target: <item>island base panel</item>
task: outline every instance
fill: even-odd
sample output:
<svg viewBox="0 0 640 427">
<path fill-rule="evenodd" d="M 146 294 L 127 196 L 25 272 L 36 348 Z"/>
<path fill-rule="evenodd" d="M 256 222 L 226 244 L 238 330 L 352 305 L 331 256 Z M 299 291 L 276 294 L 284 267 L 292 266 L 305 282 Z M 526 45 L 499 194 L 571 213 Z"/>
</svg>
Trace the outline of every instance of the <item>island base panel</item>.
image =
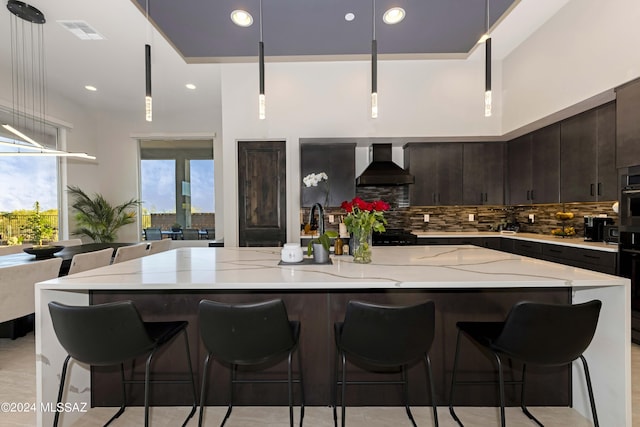
<svg viewBox="0 0 640 427">
<path fill-rule="evenodd" d="M 524 300 L 554 303 L 567 303 L 571 301 L 570 289 L 518 289 L 495 290 L 403 290 L 258 292 L 254 291 L 125 292 L 91 291 L 91 304 L 133 299 L 145 321 L 184 319 L 189 321 L 188 336 L 198 395 L 202 368 L 206 351 L 199 337 L 197 310 L 199 301 L 204 298 L 229 303 L 247 303 L 279 298 L 284 300 L 290 318 L 302 323 L 299 351 L 302 356 L 306 404 L 320 406 L 330 405 L 334 374 L 335 350 L 333 331 L 334 322 L 343 320 L 348 300 L 359 300 L 383 304 L 405 305 L 434 300 L 436 307 L 435 339 L 430 353 L 438 406 L 448 405 L 449 393 L 457 333 L 456 321 L 502 321 L 514 303 Z M 527 366 L 527 404 L 533 406 L 569 406 L 571 401 L 571 379 L 568 367 L 538 369 Z M 348 386 L 346 400 L 349 406 L 394 406 L 402 403 L 402 389 L 398 386 Z M 234 403 L 238 405 L 287 405 L 287 385 L 248 384 L 235 387 Z M 463 380 L 495 380 L 498 376 L 492 362 L 467 340 L 463 339 L 458 379 Z M 92 406 L 118 406 L 120 402 L 119 367 L 107 368 L 92 368 Z M 155 356 L 152 365 L 152 378 L 173 379 L 187 371 L 182 337 Z M 460 406 L 498 406 L 498 387 L 489 385 L 461 385 L 456 388 L 455 405 Z M 230 370 L 216 362 L 211 365 L 207 405 L 228 405 Z M 151 389 L 151 404 L 165 406 L 191 405 L 189 385 L 158 385 Z M 431 398 L 427 388 L 424 363 L 417 363 L 409 368 L 410 401 L 411 405 L 430 405 Z M 240 371 L 238 378 L 286 378 L 286 360 L 259 371 Z M 127 387 L 128 405 L 143 405 L 143 385 L 132 385 Z M 142 357 L 133 364 L 125 365 L 127 378 L 143 378 L 145 361 Z M 381 379 L 380 375 L 366 372 L 348 363 L 348 379 Z M 507 406 L 520 405 L 520 387 L 507 385 L 505 389 Z M 521 365 L 505 362 L 505 379 L 520 379 Z M 299 386 L 294 385 L 294 400 L 297 405 L 300 401 Z M 384 376 L 399 378 L 399 374 L 385 372 Z M 294 372 L 297 371 L 297 358 L 294 358 Z"/>
</svg>

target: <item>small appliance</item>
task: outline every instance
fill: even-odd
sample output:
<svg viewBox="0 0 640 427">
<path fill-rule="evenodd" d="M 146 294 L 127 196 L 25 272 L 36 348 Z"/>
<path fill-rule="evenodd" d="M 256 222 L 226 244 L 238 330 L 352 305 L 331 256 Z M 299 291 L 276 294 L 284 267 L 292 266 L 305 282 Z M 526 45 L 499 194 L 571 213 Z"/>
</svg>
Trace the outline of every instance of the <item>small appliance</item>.
<svg viewBox="0 0 640 427">
<path fill-rule="evenodd" d="M 606 217 L 584 216 L 584 241 L 602 242 L 604 239 L 604 227 L 607 225 L 613 225 L 613 218 Z"/>
<path fill-rule="evenodd" d="M 605 225 L 603 233 L 603 242 L 610 244 L 619 244 L 620 238 L 620 234 L 618 226 L 612 225 Z"/>
</svg>

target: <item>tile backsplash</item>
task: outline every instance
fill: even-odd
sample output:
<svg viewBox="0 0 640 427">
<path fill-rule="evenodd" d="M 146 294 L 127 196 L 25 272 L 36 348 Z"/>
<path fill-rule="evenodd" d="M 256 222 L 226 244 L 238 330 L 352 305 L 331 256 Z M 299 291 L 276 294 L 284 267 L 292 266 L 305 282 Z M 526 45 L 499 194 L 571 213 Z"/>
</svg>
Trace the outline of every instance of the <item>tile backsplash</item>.
<svg viewBox="0 0 640 427">
<path fill-rule="evenodd" d="M 357 187 L 357 195 L 363 199 L 369 201 L 381 199 L 389 203 L 392 208 L 384 214 L 388 222 L 387 228 L 401 228 L 416 231 L 436 231 L 461 232 L 490 231 L 496 229 L 499 224 L 517 222 L 520 226 L 520 231 L 541 234 L 551 234 L 551 230 L 563 227 L 563 222 L 558 220 L 555 215 L 557 211 L 574 212 L 574 219 L 565 221 L 564 225 L 574 227 L 578 237 L 584 234 L 584 216 L 605 215 L 614 219 L 614 223 L 618 224 L 618 216 L 613 210 L 613 201 L 506 206 L 502 205 L 489 206 L 485 205 L 475 206 L 409 206 L 407 186 L 394 186 L 392 187 Z M 329 207 L 324 209 L 326 229 L 337 229 L 341 216 L 347 214 L 339 207 Z M 308 222 L 309 209 L 304 207 L 301 211 L 301 224 Z M 329 224 L 327 215 L 334 215 L 334 224 Z M 424 214 L 429 214 L 429 223 L 424 223 Z M 533 215 L 533 223 L 529 219 L 529 215 Z M 473 220 L 469 221 L 471 215 L 473 215 Z"/>
</svg>

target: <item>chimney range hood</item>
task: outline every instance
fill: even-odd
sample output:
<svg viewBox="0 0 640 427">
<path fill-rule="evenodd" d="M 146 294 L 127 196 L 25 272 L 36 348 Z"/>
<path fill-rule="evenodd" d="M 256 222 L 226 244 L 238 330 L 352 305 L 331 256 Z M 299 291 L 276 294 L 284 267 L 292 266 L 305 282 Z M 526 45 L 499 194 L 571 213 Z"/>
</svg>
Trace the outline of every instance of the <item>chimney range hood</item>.
<svg viewBox="0 0 640 427">
<path fill-rule="evenodd" d="M 356 180 L 356 186 L 391 186 L 413 184 L 415 180 L 413 176 L 392 161 L 392 144 L 372 144 L 371 149 L 372 161 L 363 172 Z"/>
</svg>

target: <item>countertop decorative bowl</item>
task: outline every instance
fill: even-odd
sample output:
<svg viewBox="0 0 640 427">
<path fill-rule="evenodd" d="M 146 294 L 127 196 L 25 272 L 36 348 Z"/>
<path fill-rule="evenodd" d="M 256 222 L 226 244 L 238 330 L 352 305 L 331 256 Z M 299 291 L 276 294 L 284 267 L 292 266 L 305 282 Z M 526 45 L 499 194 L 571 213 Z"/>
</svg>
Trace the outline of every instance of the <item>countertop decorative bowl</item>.
<svg viewBox="0 0 640 427">
<path fill-rule="evenodd" d="M 64 246 L 48 245 L 44 245 L 40 246 L 35 246 L 28 248 L 24 248 L 23 251 L 31 255 L 35 255 L 36 259 L 44 259 L 53 257 L 54 254 L 64 249 Z"/>
</svg>

